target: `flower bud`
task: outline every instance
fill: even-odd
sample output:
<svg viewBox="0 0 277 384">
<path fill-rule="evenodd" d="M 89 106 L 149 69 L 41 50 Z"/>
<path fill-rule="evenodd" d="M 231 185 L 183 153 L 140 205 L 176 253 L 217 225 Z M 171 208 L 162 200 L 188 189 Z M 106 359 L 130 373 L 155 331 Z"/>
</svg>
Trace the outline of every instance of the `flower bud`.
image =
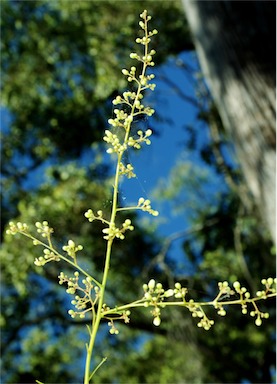
<svg viewBox="0 0 277 384">
<path fill-rule="evenodd" d="M 161 321 L 160 317 L 155 317 L 153 321 L 153 323 L 155 326 L 159 326 L 161 322 Z"/>
<path fill-rule="evenodd" d="M 156 284 L 154 279 L 151 279 L 148 284 L 148 288 L 150 289 L 154 289 L 155 285 Z"/>
</svg>

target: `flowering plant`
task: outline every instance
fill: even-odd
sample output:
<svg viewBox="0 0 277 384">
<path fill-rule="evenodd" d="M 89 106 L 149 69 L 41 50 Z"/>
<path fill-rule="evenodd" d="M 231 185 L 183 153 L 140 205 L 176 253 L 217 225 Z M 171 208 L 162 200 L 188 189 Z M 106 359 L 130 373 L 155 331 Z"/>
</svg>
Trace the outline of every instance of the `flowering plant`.
<svg viewBox="0 0 277 384">
<path fill-rule="evenodd" d="M 268 318 L 269 314 L 260 311 L 257 304 L 260 301 L 276 295 L 276 279 L 268 278 L 261 281 L 264 288 L 256 293 L 256 297 L 251 297 L 250 293 L 236 281 L 231 287 L 227 281 L 217 283 L 219 292 L 211 302 L 197 302 L 188 298 L 188 289 L 177 282 L 169 289 L 165 289 L 161 283 L 152 279 L 142 287 L 142 296 L 136 301 L 111 308 L 105 302 L 106 297 L 105 293 L 109 275 L 111 255 L 115 239 L 125 240 L 129 232 L 135 229 L 130 218 L 126 218 L 120 225 L 116 220 L 118 211 L 127 211 L 140 210 L 157 217 L 158 211 L 152 208 L 151 201 L 142 197 L 138 199 L 137 206 L 120 206 L 118 198 L 119 185 L 121 178 L 132 178 L 136 177 L 133 165 L 122 160 L 126 151 L 132 148 L 139 150 L 144 145 L 150 145 L 152 132 L 149 128 L 145 131 L 139 130 L 133 134 L 131 128 L 134 121 L 138 116 L 152 116 L 155 110 L 143 104 L 144 92 L 148 90 L 154 91 L 156 85 L 152 82 L 154 74 L 148 74 L 146 69 L 153 67 L 155 51 L 149 48 L 153 36 L 157 34 L 157 29 L 149 30 L 149 22 L 151 18 L 145 9 L 140 16 L 142 20 L 138 23 L 143 32 L 143 37 L 136 38 L 136 43 L 143 46 L 143 54 L 131 53 L 130 57 L 140 63 L 141 71 L 135 66 L 122 70 L 123 75 L 127 77 L 128 82 L 133 83 L 135 91 L 125 91 L 122 96 L 116 96 L 112 104 L 117 107 L 114 111 L 114 118 L 107 120 L 111 128 L 106 130 L 103 139 L 108 145 L 107 153 L 116 158 L 115 174 L 113 184 L 113 193 L 111 211 L 109 217 L 105 217 L 101 210 L 95 212 L 91 209 L 87 210 L 84 215 L 89 222 L 99 221 L 104 224 L 103 238 L 106 242 L 105 262 L 101 281 L 97 280 L 81 267 L 78 261 L 78 252 L 83 251 L 83 246 L 75 244 L 74 240 L 70 239 L 60 252 L 53 246 L 52 237 L 54 231 L 46 221 L 34 223 L 38 234 L 34 234 L 27 224 L 10 222 L 7 234 L 14 235 L 18 233 L 32 240 L 34 245 L 43 247 L 43 254 L 34 261 L 36 266 L 41 267 L 50 262 L 65 262 L 74 268 L 73 274 L 69 276 L 62 272 L 58 276 L 60 285 L 66 284 L 66 292 L 74 297 L 71 302 L 74 308 L 67 311 L 72 318 L 82 318 L 89 316 L 92 324 L 88 328 L 89 340 L 86 346 L 86 362 L 84 376 L 84 384 L 89 384 L 97 370 L 106 361 L 106 357 L 93 369 L 91 365 L 96 336 L 98 332 L 100 324 L 103 320 L 108 321 L 111 334 L 118 334 L 116 322 L 120 320 L 127 324 L 130 320 L 131 310 L 138 307 L 150 309 L 153 319 L 153 324 L 158 327 L 161 323 L 163 310 L 170 306 L 178 306 L 187 308 L 193 317 L 198 320 L 197 325 L 208 331 L 215 322 L 206 315 L 205 307 L 210 306 L 214 307 L 220 316 L 225 316 L 227 305 L 239 305 L 243 314 L 250 313 L 258 327 L 262 324 L 262 320 Z M 118 129 L 123 135 L 117 134 Z"/>
</svg>

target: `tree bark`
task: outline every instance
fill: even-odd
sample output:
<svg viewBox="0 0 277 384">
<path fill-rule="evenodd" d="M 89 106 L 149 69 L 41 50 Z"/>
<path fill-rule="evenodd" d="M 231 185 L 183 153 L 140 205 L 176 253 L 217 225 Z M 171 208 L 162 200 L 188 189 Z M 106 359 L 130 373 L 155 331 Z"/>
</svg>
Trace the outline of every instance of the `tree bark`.
<svg viewBox="0 0 277 384">
<path fill-rule="evenodd" d="M 275 26 L 276 5 L 274 1 L 213 1 L 183 0 L 185 11 L 191 30 L 201 67 L 219 112 L 225 128 L 233 140 L 238 158 L 247 184 L 266 226 L 269 230 L 276 244 L 275 197 L 276 193 L 275 178 L 276 165 L 275 104 L 276 61 L 275 54 L 276 49 Z"/>
</svg>

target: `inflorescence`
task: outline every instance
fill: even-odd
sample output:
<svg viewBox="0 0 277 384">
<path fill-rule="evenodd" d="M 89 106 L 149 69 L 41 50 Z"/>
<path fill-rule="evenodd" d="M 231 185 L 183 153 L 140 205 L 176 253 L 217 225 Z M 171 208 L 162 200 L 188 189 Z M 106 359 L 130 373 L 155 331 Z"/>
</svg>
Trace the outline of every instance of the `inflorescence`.
<svg viewBox="0 0 277 384">
<path fill-rule="evenodd" d="M 276 296 L 276 278 L 270 278 L 266 279 L 262 279 L 261 283 L 265 286 L 264 290 L 256 292 L 256 296 L 252 297 L 245 287 L 241 287 L 240 283 L 237 281 L 233 283 L 233 288 L 230 287 L 228 281 L 220 282 L 218 284 L 219 292 L 213 301 L 197 303 L 192 299 L 187 300 L 186 297 L 188 289 L 184 287 L 178 282 L 175 283 L 174 289 L 164 289 L 161 283 L 156 283 L 155 279 L 151 279 L 148 284 L 143 284 L 144 296 L 142 300 L 145 307 L 151 306 L 155 308 L 151 312 L 154 317 L 153 324 L 157 326 L 161 324 L 161 309 L 173 304 L 180 306 L 185 306 L 191 313 L 193 317 L 200 319 L 197 326 L 209 331 L 215 320 L 210 320 L 207 316 L 204 310 L 204 306 L 212 306 L 217 310 L 217 314 L 221 316 L 226 316 L 226 305 L 240 305 L 241 307 L 242 314 L 248 314 L 248 305 L 252 306 L 253 310 L 250 310 L 250 316 L 256 317 L 255 324 L 259 327 L 262 323 L 262 319 L 266 319 L 270 316 L 268 312 L 261 312 L 258 308 L 257 301 L 271 297 Z M 180 299 L 183 301 L 171 301 L 167 302 L 164 300 L 171 297 L 176 299 Z M 235 298 L 231 300 L 231 296 L 235 296 Z"/>
<path fill-rule="evenodd" d="M 77 253 L 83 250 L 83 245 L 76 245 L 74 241 L 70 239 L 66 245 L 62 246 L 63 254 L 59 252 L 53 247 L 51 238 L 53 230 L 46 221 L 34 223 L 37 234 L 33 235 L 27 224 L 19 222 L 10 222 L 6 233 L 10 235 L 21 234 L 31 239 L 34 245 L 41 245 L 43 249 L 43 255 L 35 259 L 34 264 L 38 266 L 43 266 L 47 263 L 53 261 L 57 262 L 63 260 L 75 268 L 74 276 L 70 277 L 61 272 L 59 276 L 59 284 L 67 284 L 67 293 L 75 296 L 71 303 L 75 308 L 68 311 L 69 316 L 83 318 L 88 312 L 95 319 L 99 312 L 101 319 L 107 319 L 111 334 L 117 334 L 118 331 L 114 324 L 115 320 L 123 319 L 125 323 L 129 322 L 130 309 L 134 307 L 150 307 L 154 325 L 158 327 L 161 323 L 161 310 L 168 306 L 182 306 L 187 308 L 198 321 L 197 325 L 208 331 L 215 321 L 209 319 L 204 310 L 205 305 L 215 307 L 219 316 L 225 316 L 227 305 L 240 305 L 242 313 L 255 317 L 255 324 L 259 327 L 262 323 L 262 319 L 267 319 L 270 315 L 266 312 L 261 312 L 257 305 L 258 301 L 276 296 L 276 278 L 261 279 L 264 289 L 257 292 L 255 297 L 251 297 L 250 293 L 236 281 L 230 287 L 227 281 L 218 283 L 219 292 L 213 301 L 207 302 L 197 302 L 187 298 L 188 292 L 187 288 L 176 282 L 174 288 L 164 289 L 161 283 L 157 283 L 154 279 L 143 285 L 144 294 L 142 298 L 132 303 L 110 309 L 103 301 L 103 294 L 106 282 L 105 278 L 101 284 L 80 267 L 77 258 Z M 117 163 L 114 190 L 114 202 L 110 218 L 104 217 L 102 209 L 95 212 L 91 209 L 87 210 L 84 215 L 89 222 L 97 220 L 104 224 L 103 237 L 110 247 L 115 238 L 124 240 L 126 232 L 135 230 L 129 217 L 117 227 L 115 223 L 116 213 L 120 211 L 140 210 L 157 217 L 158 212 L 152 208 L 150 200 L 140 197 L 136 205 L 129 207 L 118 207 L 117 197 L 118 193 L 119 177 L 136 178 L 133 164 L 124 164 L 122 160 L 124 152 L 131 148 L 139 150 L 143 144 L 150 145 L 151 129 L 139 130 L 131 136 L 131 127 L 135 119 L 140 115 L 153 116 L 154 109 L 143 104 L 143 91 L 155 89 L 154 74 L 146 74 L 146 68 L 154 66 L 153 57 L 156 53 L 153 49 L 149 50 L 149 46 L 152 36 L 157 35 L 157 30 L 148 31 L 148 23 L 151 18 L 145 10 L 140 16 L 142 20 L 138 22 L 144 33 L 144 37 L 136 39 L 136 43 L 141 44 L 144 50 L 144 54 L 131 53 L 130 57 L 143 65 L 139 75 L 136 65 L 131 66 L 130 70 L 125 69 L 121 70 L 128 82 L 133 82 L 136 87 L 136 91 L 125 91 L 122 96 L 116 96 L 113 101 L 115 117 L 108 120 L 112 130 L 106 130 L 103 139 L 108 146 L 107 153 L 117 156 Z M 95 315 L 97 304 L 101 309 Z M 116 134 L 117 130 L 121 130 L 122 135 Z M 80 282 L 80 273 L 85 276 Z"/>
<path fill-rule="evenodd" d="M 105 292 L 108 276 L 112 246 L 114 239 L 124 240 L 127 231 L 133 231 L 134 227 L 130 219 L 126 218 L 122 223 L 118 224 L 117 213 L 121 211 L 130 211 L 139 210 L 157 216 L 159 212 L 152 208 L 150 200 L 140 197 L 136 206 L 119 207 L 118 194 L 119 182 L 121 177 L 134 178 L 136 175 L 132 164 L 123 162 L 123 153 L 129 149 L 140 150 L 143 144 L 150 145 L 151 129 L 138 130 L 134 133 L 131 129 L 137 119 L 144 116 L 152 116 L 155 110 L 143 102 L 144 92 L 148 90 L 153 91 L 156 85 L 152 81 L 155 75 L 146 73 L 147 68 L 154 66 L 153 57 L 156 51 L 148 48 L 152 37 L 157 34 L 157 30 L 148 31 L 148 23 L 151 18 L 145 9 L 140 16 L 142 20 L 138 23 L 145 36 L 136 38 L 136 43 L 143 46 L 143 54 L 131 53 L 129 58 L 138 61 L 140 70 L 133 64 L 130 69 L 123 69 L 122 73 L 132 85 L 132 91 L 125 91 L 122 96 L 118 95 L 113 101 L 114 109 L 114 117 L 108 120 L 111 129 L 106 129 L 103 139 L 108 146 L 107 153 L 117 158 L 116 168 L 113 186 L 114 190 L 110 217 L 105 217 L 102 210 L 95 211 L 88 209 L 84 214 L 85 218 L 92 223 L 97 220 L 104 224 L 103 237 L 107 244 L 103 274 L 101 284 L 79 265 L 79 254 L 83 249 L 83 245 L 77 245 L 71 238 L 62 248 L 61 252 L 57 251 L 52 243 L 53 228 L 45 221 L 35 223 L 36 234 L 27 224 L 19 222 L 10 222 L 6 234 L 11 235 L 21 234 L 31 239 L 34 245 L 39 245 L 43 247 L 43 254 L 33 261 L 36 266 L 41 267 L 50 262 L 56 262 L 63 261 L 74 268 L 73 276 L 69 276 L 62 272 L 58 275 L 60 285 L 67 284 L 66 292 L 74 297 L 70 302 L 74 308 L 67 311 L 72 318 L 82 319 L 88 314 L 92 321 L 88 329 L 91 341 L 86 345 L 87 353 L 84 383 L 88 384 L 96 371 L 102 364 L 106 358 L 91 372 L 91 359 L 95 340 L 101 320 L 106 320 L 110 329 L 110 333 L 115 335 L 119 333 L 114 321 L 121 320 L 129 324 L 130 309 L 137 307 L 150 307 L 154 326 L 160 326 L 163 309 L 169 306 L 178 306 L 187 308 L 193 317 L 198 320 L 197 326 L 207 330 L 214 324 L 214 320 L 209 319 L 204 308 L 208 306 L 215 308 L 219 316 L 225 316 L 227 305 L 240 305 L 242 314 L 248 314 L 255 319 L 255 325 L 260 326 L 263 320 L 269 318 L 269 313 L 260 311 L 257 305 L 259 301 L 276 296 L 276 278 L 262 279 L 263 289 L 257 292 L 255 297 L 251 297 L 250 293 L 236 281 L 230 287 L 227 281 L 217 283 L 219 292 L 212 302 L 198 302 L 188 298 L 188 289 L 182 286 L 180 282 L 176 282 L 173 288 L 165 289 L 162 284 L 152 279 L 142 287 L 144 294 L 140 299 L 122 306 L 111 308 L 104 302 Z"/>
</svg>

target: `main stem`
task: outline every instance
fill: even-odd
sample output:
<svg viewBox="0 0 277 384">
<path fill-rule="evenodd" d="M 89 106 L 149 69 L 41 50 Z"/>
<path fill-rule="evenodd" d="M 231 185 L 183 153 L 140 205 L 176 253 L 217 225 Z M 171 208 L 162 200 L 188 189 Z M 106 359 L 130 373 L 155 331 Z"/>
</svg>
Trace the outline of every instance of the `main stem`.
<svg viewBox="0 0 277 384">
<path fill-rule="evenodd" d="M 102 310 L 104 302 L 104 298 L 108 275 L 110 264 L 111 253 L 113 241 L 113 237 L 112 239 L 108 240 L 107 245 L 104 270 L 102 281 L 101 288 L 99 292 L 99 298 L 98 307 L 97 311 L 96 318 L 93 317 L 92 321 L 89 344 L 87 346 L 87 353 L 85 371 L 84 384 L 89 384 L 91 379 L 93 375 L 90 370 L 93 348 L 94 348 L 96 336 L 100 325 L 101 320 L 103 316 Z M 120 164 L 122 159 L 123 153 L 119 153 L 118 156 L 115 176 L 114 185 L 113 197 L 112 210 L 110 222 L 110 227 L 114 225 L 116 216 L 118 199 L 118 191 L 120 171 Z M 131 110 L 131 114 L 133 117 L 135 110 L 136 102 L 139 98 L 142 89 L 142 85 L 143 84 L 139 83 L 134 102 Z M 124 143 L 127 143 L 130 132 L 131 121 L 126 128 Z M 145 76 L 147 66 L 146 62 L 143 62 L 143 66 L 141 74 L 142 78 Z M 147 58 L 148 50 L 148 45 L 146 42 L 144 54 Z M 148 37 L 147 27 L 146 25 L 145 30 L 146 37 Z"/>
<path fill-rule="evenodd" d="M 97 311 L 96 318 L 92 320 L 92 331 L 90 334 L 90 339 L 89 344 L 87 347 L 87 353 L 85 371 L 84 384 L 89 384 L 91 376 L 90 371 L 92 353 L 94 346 L 96 337 L 102 317 L 102 309 L 104 301 L 104 297 L 107 281 L 110 263 L 111 252 L 112 248 L 113 239 L 109 239 L 107 243 L 104 271 L 102 281 L 101 288 L 99 292 L 99 298 L 98 307 Z M 122 158 L 122 154 L 119 154 L 117 164 L 115 178 L 113 195 L 112 214 L 111 212 L 110 226 L 114 225 L 116 215 L 118 198 L 118 192 L 120 164 Z"/>
</svg>

